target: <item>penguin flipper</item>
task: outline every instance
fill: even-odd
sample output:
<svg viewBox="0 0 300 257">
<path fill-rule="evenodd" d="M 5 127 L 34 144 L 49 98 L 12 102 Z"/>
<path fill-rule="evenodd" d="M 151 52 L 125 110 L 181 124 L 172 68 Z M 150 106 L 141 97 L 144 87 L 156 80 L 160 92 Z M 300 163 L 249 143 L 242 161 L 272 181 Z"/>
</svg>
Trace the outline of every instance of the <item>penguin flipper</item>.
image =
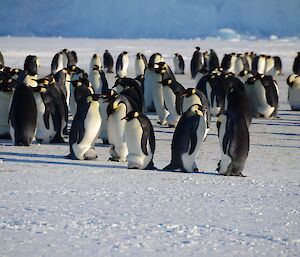
<svg viewBox="0 0 300 257">
<path fill-rule="evenodd" d="M 194 151 L 196 147 L 198 139 L 197 136 L 197 128 L 199 124 L 199 118 L 197 115 L 198 122 L 195 122 L 191 127 L 189 131 L 190 137 L 190 146 L 189 155 L 191 155 Z"/>
</svg>

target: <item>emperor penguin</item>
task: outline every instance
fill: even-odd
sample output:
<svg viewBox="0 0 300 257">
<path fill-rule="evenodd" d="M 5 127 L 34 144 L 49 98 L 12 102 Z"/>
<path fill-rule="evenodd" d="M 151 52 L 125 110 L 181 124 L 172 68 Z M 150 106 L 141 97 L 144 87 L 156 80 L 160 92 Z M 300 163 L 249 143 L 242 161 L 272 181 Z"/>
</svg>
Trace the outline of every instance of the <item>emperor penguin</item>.
<svg viewBox="0 0 300 257">
<path fill-rule="evenodd" d="M 100 66 L 96 64 L 94 65 L 93 65 L 88 77 L 90 81 L 95 92 L 95 93 L 100 94 L 105 94 L 108 89 L 108 83 L 104 72 L 102 71 Z"/>
<path fill-rule="evenodd" d="M 116 64 L 116 71 L 117 77 L 122 78 L 127 76 L 129 61 L 128 52 L 124 51 L 118 56 Z"/>
<path fill-rule="evenodd" d="M 51 64 L 51 74 L 55 74 L 64 68 L 63 63 L 63 56 L 62 52 L 58 52 L 60 53 L 56 53 L 53 58 Z"/>
<path fill-rule="evenodd" d="M 231 61 L 231 54 L 224 54 L 223 58 L 221 62 L 221 68 L 226 71 L 230 69 Z"/>
<path fill-rule="evenodd" d="M 140 53 L 138 53 L 136 54 L 135 63 L 135 76 L 137 77 L 141 75 L 144 75 L 144 72 L 148 65 L 147 60 L 144 54 Z"/>
<path fill-rule="evenodd" d="M 174 69 L 174 73 L 177 74 L 184 74 L 185 65 L 184 60 L 181 54 L 177 53 L 175 53 L 173 59 Z"/>
<path fill-rule="evenodd" d="M 33 88 L 34 95 L 37 111 L 37 124 L 36 133 L 35 137 L 37 142 L 44 143 L 64 143 L 62 136 L 62 126 L 63 126 L 61 114 L 58 110 L 56 100 L 57 100 L 53 94 L 53 90 L 50 88 L 54 86 L 50 84 L 49 88 L 49 82 L 47 79 L 40 79 L 37 87 Z"/>
<path fill-rule="evenodd" d="M 28 55 L 25 60 L 24 65 L 24 70 L 26 73 L 26 75 L 24 79 L 23 78 L 23 83 L 24 83 L 29 86 L 34 87 L 38 86 L 37 85 L 37 83 L 35 81 L 36 78 L 37 80 L 38 70 L 40 66 L 40 62 L 38 57 L 33 55 Z"/>
<path fill-rule="evenodd" d="M 145 115 L 139 112 L 131 111 L 122 119 L 126 119 L 125 128 L 125 140 L 127 145 L 128 151 L 127 160 L 129 169 L 140 169 L 149 170 L 156 169 L 153 163 L 153 159 L 155 148 L 155 137 L 153 128 L 149 118 Z"/>
<path fill-rule="evenodd" d="M 242 172 L 248 155 L 249 149 L 249 141 L 250 143 L 248 126 L 244 117 L 237 112 L 231 110 L 225 112 L 220 115 L 217 121 L 217 125 L 219 141 L 220 146 L 221 150 L 221 159 L 218 164 L 217 171 L 221 174 L 228 176 L 243 176 Z"/>
<path fill-rule="evenodd" d="M 0 65 L 4 65 L 3 66 L 5 65 L 4 58 L 1 51 L 0 52 Z"/>
<path fill-rule="evenodd" d="M 10 106 L 9 117 L 10 134 L 12 139 L 13 144 L 17 146 L 29 146 L 32 142 L 35 136 L 37 117 L 37 112 L 36 105 L 32 90 L 30 87 L 23 83 L 17 82 L 16 88 L 13 94 L 12 99 Z"/>
<path fill-rule="evenodd" d="M 291 74 L 287 79 L 287 83 L 289 87 L 288 90 L 288 101 L 292 111 L 299 111 L 300 109 L 300 75 L 295 74 Z"/>
<path fill-rule="evenodd" d="M 178 82 L 171 79 L 166 79 L 161 82 L 163 87 L 163 92 L 164 104 L 166 108 L 169 112 L 168 116 L 166 118 L 169 127 L 175 127 L 177 124 L 179 120 L 182 113 L 182 94 L 183 94 L 185 90 L 183 86 Z"/>
<path fill-rule="evenodd" d="M 294 74 L 300 75 L 300 52 L 297 52 L 297 55 L 294 59 L 293 66 L 293 70 Z"/>
<path fill-rule="evenodd" d="M 281 75 L 282 73 L 282 62 L 280 57 L 279 56 L 275 56 L 273 57 L 275 64 L 275 75 Z"/>
<path fill-rule="evenodd" d="M 203 55 L 200 51 L 200 47 L 196 47 L 196 49 L 193 54 L 190 64 L 191 75 L 192 79 L 194 79 L 196 75 L 197 72 L 203 67 L 204 61 Z"/>
<path fill-rule="evenodd" d="M 95 53 L 92 57 L 91 62 L 90 60 L 89 71 L 89 75 L 93 70 L 94 65 L 97 65 L 98 66 L 98 70 L 102 70 L 102 65 L 101 61 L 100 56 L 99 56 L 96 54 Z"/>
<path fill-rule="evenodd" d="M 219 66 L 219 61 L 218 57 L 216 53 L 213 49 L 210 49 L 210 52 L 208 53 L 209 59 L 208 66 L 211 71 L 216 69 L 219 68 L 220 64 Z"/>
<path fill-rule="evenodd" d="M 164 60 L 163 56 L 159 53 L 155 53 L 151 55 L 149 59 L 148 66 L 148 67 L 152 68 L 156 68 L 155 64 L 160 63 L 158 62 L 163 62 Z"/>
<path fill-rule="evenodd" d="M 108 104 L 107 108 L 108 124 L 107 123 L 108 139 L 110 144 L 110 148 L 109 152 L 111 157 L 109 159 L 110 161 L 125 162 L 128 154 L 128 150 L 127 145 L 125 139 L 125 120 L 122 120 L 126 115 L 129 112 L 133 110 L 129 102 L 125 96 L 120 95 Z"/>
<path fill-rule="evenodd" d="M 66 158 L 78 160 L 96 160 L 97 156 L 94 146 L 95 141 L 97 140 L 101 124 L 101 117 L 99 111 L 99 101 L 98 103 L 99 95 L 97 94 L 91 94 L 85 98 L 85 102 L 84 102 L 79 106 L 71 126 L 70 134 L 69 138 L 70 154 L 67 155 Z"/>
<path fill-rule="evenodd" d="M 86 79 L 82 79 L 84 80 L 79 80 L 71 81 L 71 85 L 72 85 L 71 89 L 70 104 L 70 111 L 73 117 L 74 117 L 77 111 L 79 105 L 83 102 L 85 102 L 86 97 L 92 94 L 94 94 L 94 90 L 91 83 Z"/>
<path fill-rule="evenodd" d="M 274 76 L 275 74 L 275 62 L 274 58 L 270 56 L 266 56 L 265 68 L 264 73 L 265 75 Z"/>
<path fill-rule="evenodd" d="M 206 139 L 208 133 L 211 125 L 211 115 L 209 109 L 209 105 L 208 101 L 206 97 L 202 92 L 195 88 L 187 88 L 182 95 L 183 98 L 182 103 L 182 111 L 183 113 L 187 111 L 190 107 L 197 104 L 203 106 L 203 107 L 206 111 L 205 112 L 204 118 L 206 122 L 207 126 L 204 136 L 204 139 Z"/>
<path fill-rule="evenodd" d="M 196 163 L 195 164 L 196 155 L 203 141 L 207 125 L 204 117 L 206 110 L 200 105 L 197 104 L 192 106 L 184 113 L 182 115 L 176 127 L 172 140 L 171 151 L 172 151 L 170 164 L 162 169 L 170 171 L 191 172 L 199 172 Z"/>
<path fill-rule="evenodd" d="M 145 111 L 146 113 L 151 112 L 155 112 L 155 109 L 153 100 L 152 87 L 161 80 L 161 78 L 160 74 L 156 73 L 153 67 L 149 67 L 145 69 L 144 80 L 144 91 Z"/>
<path fill-rule="evenodd" d="M 105 72 L 108 73 L 113 73 L 113 71 L 114 61 L 112 56 L 108 50 L 105 50 L 104 54 L 103 55 L 103 67 Z"/>
<path fill-rule="evenodd" d="M 262 74 L 259 74 L 255 76 L 248 79 L 246 83 L 252 86 L 252 113 L 254 117 L 261 117 L 268 118 L 273 116 L 277 118 L 278 106 L 278 94 L 279 96 L 278 86 L 275 80 L 270 76 L 266 76 Z"/>
<path fill-rule="evenodd" d="M 233 73 L 235 74 L 239 74 L 242 70 L 246 69 L 245 66 L 245 60 L 242 54 L 238 54 L 237 53 L 235 62 L 234 66 L 234 70 Z"/>
<path fill-rule="evenodd" d="M 268 56 L 261 54 L 263 55 L 258 56 L 257 63 L 257 72 L 261 74 L 264 74 L 266 66 L 266 57 Z"/>
<path fill-rule="evenodd" d="M 220 114 L 224 109 L 224 106 L 226 91 L 227 90 L 221 80 L 221 75 L 217 73 L 209 73 L 200 80 L 196 88 L 202 92 L 203 92 L 207 99 L 209 103 L 209 109 L 212 116 L 216 116 Z"/>
<path fill-rule="evenodd" d="M 8 123 L 9 111 L 9 107 L 13 92 L 15 88 L 16 84 L 15 80 L 14 80 L 9 77 L 5 78 L 0 78 L 0 139 L 10 139 L 10 128 Z"/>
</svg>

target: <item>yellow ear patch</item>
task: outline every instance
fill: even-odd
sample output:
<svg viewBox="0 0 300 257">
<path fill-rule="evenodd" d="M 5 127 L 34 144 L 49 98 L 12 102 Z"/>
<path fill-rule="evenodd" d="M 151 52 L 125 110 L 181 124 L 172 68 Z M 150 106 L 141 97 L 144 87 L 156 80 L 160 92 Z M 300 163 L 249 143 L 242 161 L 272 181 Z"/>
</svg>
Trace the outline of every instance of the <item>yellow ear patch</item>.
<svg viewBox="0 0 300 257">
<path fill-rule="evenodd" d="M 169 86 L 172 82 L 173 81 L 169 79 L 167 82 Z"/>
<path fill-rule="evenodd" d="M 161 73 L 165 73 L 167 71 L 165 70 L 161 70 Z"/>
<path fill-rule="evenodd" d="M 76 86 L 82 86 L 82 82 L 77 82 Z"/>
<path fill-rule="evenodd" d="M 118 107 L 118 103 L 115 101 L 113 104 L 113 110 L 116 110 Z"/>
<path fill-rule="evenodd" d="M 92 96 L 88 96 L 87 99 L 87 103 L 93 102 L 92 101 Z"/>
<path fill-rule="evenodd" d="M 203 116 L 203 112 L 201 110 L 197 109 L 196 108 L 196 112 L 199 116 Z"/>
<path fill-rule="evenodd" d="M 194 89 L 192 89 L 192 94 L 195 94 L 196 92 L 196 90 Z"/>
<path fill-rule="evenodd" d="M 46 92 L 48 90 L 45 88 L 43 86 L 40 90 L 40 92 Z"/>
<path fill-rule="evenodd" d="M 12 79 L 10 79 L 9 78 L 8 83 L 12 83 Z"/>
<path fill-rule="evenodd" d="M 138 112 L 135 112 L 133 116 L 136 118 L 140 115 L 139 114 Z"/>
<path fill-rule="evenodd" d="M 76 66 L 74 65 L 72 65 L 71 68 L 73 70 L 75 70 Z"/>
<path fill-rule="evenodd" d="M 247 75 L 248 73 L 247 69 L 246 71 L 245 69 L 244 74 Z"/>
<path fill-rule="evenodd" d="M 165 68 L 169 67 L 168 66 L 166 63 L 162 66 Z"/>
</svg>

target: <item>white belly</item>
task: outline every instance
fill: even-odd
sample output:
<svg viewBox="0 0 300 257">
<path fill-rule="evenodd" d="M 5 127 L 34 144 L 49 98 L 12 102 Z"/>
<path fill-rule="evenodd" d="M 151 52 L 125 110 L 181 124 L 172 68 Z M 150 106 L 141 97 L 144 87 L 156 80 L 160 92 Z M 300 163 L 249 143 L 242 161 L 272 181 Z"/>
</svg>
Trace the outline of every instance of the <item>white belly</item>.
<svg viewBox="0 0 300 257">
<path fill-rule="evenodd" d="M 0 91 L 0 135 L 3 134 L 8 134 L 10 133 L 8 121 L 9 114 L 9 110 L 10 102 L 13 94 Z"/>
<path fill-rule="evenodd" d="M 183 99 L 183 101 L 182 112 L 186 112 L 192 105 L 197 104 L 203 105 L 202 104 L 201 100 L 198 96 L 194 94 L 188 97 L 185 96 Z"/>
<path fill-rule="evenodd" d="M 162 125 L 165 124 L 166 124 L 166 118 L 168 114 L 168 112 L 165 107 L 164 104 L 164 99 L 163 88 L 162 84 L 158 83 L 154 83 L 152 86 L 152 90 L 153 100 L 156 111 L 157 114 Z"/>
<path fill-rule="evenodd" d="M 180 115 L 177 113 L 176 108 L 176 97 L 172 90 L 169 86 L 164 86 L 163 89 L 163 96 L 165 104 L 166 107 L 169 112 L 169 114 L 166 119 L 169 125 L 171 125 L 175 126 L 178 122 L 180 118 Z"/>
<path fill-rule="evenodd" d="M 223 174 L 227 171 L 228 167 L 231 162 L 231 157 L 226 154 L 227 150 L 227 148 L 225 153 L 223 150 L 223 143 L 224 137 L 226 130 L 227 116 L 223 115 L 222 116 L 223 122 L 222 120 L 221 125 L 219 131 L 219 142 L 221 154 L 220 168 L 219 173 Z M 228 148 L 229 144 L 227 147 Z"/>
<path fill-rule="evenodd" d="M 145 65 L 144 61 L 141 59 L 136 59 L 135 62 L 135 76 L 137 77 L 141 75 L 144 75 Z"/>
</svg>

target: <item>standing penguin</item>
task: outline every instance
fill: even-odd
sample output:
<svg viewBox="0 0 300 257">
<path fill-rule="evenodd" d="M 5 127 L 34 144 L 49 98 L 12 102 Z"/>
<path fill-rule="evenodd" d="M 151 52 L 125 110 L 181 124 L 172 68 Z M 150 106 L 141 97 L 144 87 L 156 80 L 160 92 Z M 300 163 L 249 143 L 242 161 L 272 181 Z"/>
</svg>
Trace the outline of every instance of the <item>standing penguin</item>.
<svg viewBox="0 0 300 257">
<path fill-rule="evenodd" d="M 38 57 L 33 55 L 28 55 L 25 60 L 24 65 L 24 70 L 26 74 L 25 78 L 23 79 L 23 83 L 24 83 L 29 86 L 34 87 L 38 86 L 37 85 L 37 83 L 35 81 L 36 78 L 37 80 L 38 70 L 40 66 L 40 62 Z"/>
<path fill-rule="evenodd" d="M 196 47 L 196 49 L 193 54 L 190 64 L 191 76 L 193 80 L 195 77 L 197 72 L 200 71 L 203 65 L 204 61 L 202 53 L 200 51 L 200 47 Z"/>
<path fill-rule="evenodd" d="M 174 171 L 189 172 L 198 172 L 197 166 L 195 162 L 196 155 L 204 138 L 205 131 L 207 126 L 204 117 L 205 113 L 205 109 L 200 105 L 193 105 L 182 115 L 178 123 L 173 136 L 171 149 L 172 151 L 171 163 L 164 168 L 164 170 Z"/>
<path fill-rule="evenodd" d="M 97 64 L 93 65 L 92 69 L 89 74 L 89 81 L 90 81 L 95 92 L 95 93 L 100 94 L 105 94 L 108 89 L 108 83 L 105 74 Z"/>
<path fill-rule="evenodd" d="M 111 156 L 108 160 L 120 162 L 125 162 L 128 151 L 125 139 L 125 120 L 122 120 L 128 112 L 132 111 L 131 105 L 125 96 L 120 95 L 110 103 L 107 108 L 108 124 L 107 123 L 108 139 L 110 144 L 110 148 L 109 152 Z"/>
<path fill-rule="evenodd" d="M 126 119 L 125 128 L 125 139 L 128 149 L 127 162 L 128 160 L 128 169 L 144 169 L 146 170 L 155 169 L 153 162 L 153 158 L 155 149 L 155 138 L 153 128 L 151 123 L 147 116 L 139 112 L 131 111 L 122 119 Z"/>
<path fill-rule="evenodd" d="M 275 56 L 273 57 L 275 64 L 275 75 L 281 75 L 282 73 L 282 62 L 280 57 L 279 56 Z"/>
<path fill-rule="evenodd" d="M 247 113 L 250 107 L 244 104 L 244 100 L 240 98 L 241 91 L 233 86 L 229 91 L 226 97 L 227 107 L 225 112 L 220 115 L 217 122 L 218 134 L 220 144 L 221 152 L 221 160 L 219 161 L 217 171 L 222 174 L 226 176 L 243 176 L 242 172 L 244 168 L 245 163 L 248 156 L 250 140 L 249 135 L 249 129 L 246 118 L 247 117 Z"/>
<path fill-rule="evenodd" d="M 297 52 L 297 55 L 294 60 L 293 65 L 293 70 L 294 74 L 300 75 L 300 52 Z"/>
<path fill-rule="evenodd" d="M 183 57 L 179 53 L 175 53 L 173 59 L 174 69 L 174 73 L 177 74 L 184 74 L 185 65 Z"/>
<path fill-rule="evenodd" d="M 124 51 L 118 56 L 116 64 L 116 71 L 117 77 L 122 78 L 127 76 L 127 74 L 129 62 L 128 52 Z"/>
<path fill-rule="evenodd" d="M 101 124 L 101 119 L 99 111 L 99 101 L 98 103 L 99 95 L 97 94 L 93 94 L 85 98 L 85 102 L 82 102 L 77 111 L 72 123 L 69 139 L 70 150 L 70 154 L 65 157 L 67 158 L 77 160 L 93 160 L 97 158 L 96 152 L 93 146 L 98 136 Z"/>
<path fill-rule="evenodd" d="M 64 68 L 63 65 L 63 56 L 62 52 L 58 52 L 60 53 L 56 53 L 53 58 L 51 64 L 51 74 L 53 75 L 55 74 Z"/>
<path fill-rule="evenodd" d="M 208 65 L 210 71 L 211 69 L 211 71 L 216 69 L 219 68 L 219 61 L 218 57 L 216 53 L 213 49 L 210 49 L 210 51 L 208 55 L 209 56 L 209 60 Z"/>
<path fill-rule="evenodd" d="M 96 54 L 95 53 L 92 57 L 91 62 L 90 60 L 89 72 L 91 73 L 95 64 L 96 65 L 98 66 L 98 70 L 102 70 L 102 65 L 100 57 Z"/>
<path fill-rule="evenodd" d="M 300 75 L 295 74 L 291 74 L 287 79 L 287 83 L 289 87 L 288 90 L 288 101 L 290 105 L 292 111 L 299 111 L 300 109 Z"/>
<path fill-rule="evenodd" d="M 148 66 L 148 67 L 152 68 L 156 68 L 155 65 L 156 64 L 160 62 L 163 62 L 164 60 L 161 54 L 159 53 L 155 53 L 151 55 L 149 59 Z"/>
<path fill-rule="evenodd" d="M 163 92 L 164 104 L 166 108 L 169 112 L 169 114 L 166 119 L 168 124 L 168 126 L 172 127 L 176 126 L 179 120 L 182 113 L 182 94 L 183 94 L 185 90 L 183 86 L 178 82 L 171 79 L 166 79 L 161 82 L 163 87 Z"/>
<path fill-rule="evenodd" d="M 16 81 L 11 79 L 12 78 L 9 77 L 5 78 L 0 78 L 0 139 L 10 139 L 10 128 L 8 123 L 9 111 L 9 105 L 12 97 L 13 91 L 16 85 Z"/>
<path fill-rule="evenodd" d="M 114 61 L 112 55 L 108 52 L 110 51 L 106 50 L 105 51 L 103 55 L 103 65 L 104 69 L 106 72 L 107 73 L 113 73 L 113 71 Z"/>
<path fill-rule="evenodd" d="M 204 140 L 207 136 L 208 132 L 210 128 L 211 122 L 211 115 L 209 109 L 209 105 L 208 101 L 206 97 L 202 92 L 197 89 L 193 88 L 187 88 L 182 95 L 183 99 L 182 102 L 182 111 L 183 113 L 187 111 L 190 107 L 196 104 L 203 106 L 204 109 L 206 109 L 205 115 L 205 119 L 207 126 L 204 136 Z"/>
<path fill-rule="evenodd" d="M 4 58 L 1 51 L 0 52 L 0 65 L 4 65 L 3 66 L 5 65 Z"/>
<path fill-rule="evenodd" d="M 144 72 L 148 65 L 147 60 L 144 54 L 140 53 L 137 53 L 135 61 L 135 76 L 137 77 L 141 75 L 144 75 Z"/>
<path fill-rule="evenodd" d="M 32 91 L 30 87 L 20 82 L 18 82 L 15 90 L 13 94 L 9 113 L 9 117 L 10 133 L 12 140 L 13 144 L 17 146 L 29 146 L 32 142 L 34 138 L 35 134 L 37 118 L 37 112 L 35 100 Z"/>
</svg>

